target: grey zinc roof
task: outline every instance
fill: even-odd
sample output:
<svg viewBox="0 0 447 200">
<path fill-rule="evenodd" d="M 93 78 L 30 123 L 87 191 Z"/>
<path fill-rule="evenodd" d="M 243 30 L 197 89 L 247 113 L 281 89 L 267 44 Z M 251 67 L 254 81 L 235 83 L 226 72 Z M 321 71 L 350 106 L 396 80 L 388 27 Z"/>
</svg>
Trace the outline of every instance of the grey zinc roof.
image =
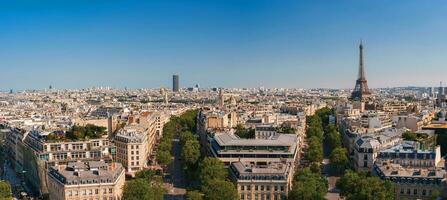
<svg viewBox="0 0 447 200">
<path fill-rule="evenodd" d="M 294 134 L 279 134 L 276 136 L 269 139 L 244 139 L 240 138 L 235 135 L 228 133 L 219 133 L 214 136 L 215 139 L 218 144 L 222 146 L 295 146 L 298 141 L 298 137 Z"/>
</svg>

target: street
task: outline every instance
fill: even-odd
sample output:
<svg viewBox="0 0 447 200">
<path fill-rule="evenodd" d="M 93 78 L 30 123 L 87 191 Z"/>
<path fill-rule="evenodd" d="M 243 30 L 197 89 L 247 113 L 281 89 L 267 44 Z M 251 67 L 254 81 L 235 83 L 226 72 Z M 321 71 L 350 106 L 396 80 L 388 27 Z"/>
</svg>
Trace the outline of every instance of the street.
<svg viewBox="0 0 447 200">
<path fill-rule="evenodd" d="M 173 158 L 172 162 L 169 166 L 168 168 L 168 172 L 171 176 L 170 178 L 170 182 L 165 181 L 167 187 L 168 193 L 165 197 L 165 199 L 170 200 L 183 200 L 186 193 L 186 189 L 187 183 L 186 177 L 182 168 L 182 162 L 180 158 L 181 152 L 181 146 L 179 142 L 178 136 L 172 140 L 172 152 Z"/>
</svg>

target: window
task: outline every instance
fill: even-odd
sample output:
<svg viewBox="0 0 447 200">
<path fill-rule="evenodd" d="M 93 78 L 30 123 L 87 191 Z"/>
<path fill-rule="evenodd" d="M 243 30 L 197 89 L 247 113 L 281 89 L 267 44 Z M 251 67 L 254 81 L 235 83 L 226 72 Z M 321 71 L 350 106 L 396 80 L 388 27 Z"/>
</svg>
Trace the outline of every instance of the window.
<svg viewBox="0 0 447 200">
<path fill-rule="evenodd" d="M 367 162 L 368 161 L 364 161 L 363 166 L 364 167 L 368 167 Z"/>
</svg>

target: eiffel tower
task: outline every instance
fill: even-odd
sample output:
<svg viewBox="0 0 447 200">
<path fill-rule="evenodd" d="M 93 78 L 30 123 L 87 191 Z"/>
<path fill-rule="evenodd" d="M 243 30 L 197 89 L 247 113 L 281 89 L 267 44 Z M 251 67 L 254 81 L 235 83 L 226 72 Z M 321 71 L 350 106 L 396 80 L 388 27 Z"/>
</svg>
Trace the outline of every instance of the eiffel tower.
<svg viewBox="0 0 447 200">
<path fill-rule="evenodd" d="M 355 87 L 351 95 L 351 99 L 356 100 L 364 100 L 364 99 L 369 97 L 371 94 L 369 90 L 367 85 L 367 81 L 365 75 L 363 61 L 363 47 L 362 42 L 360 42 L 359 49 L 359 64 L 358 79 L 357 79 Z"/>
</svg>

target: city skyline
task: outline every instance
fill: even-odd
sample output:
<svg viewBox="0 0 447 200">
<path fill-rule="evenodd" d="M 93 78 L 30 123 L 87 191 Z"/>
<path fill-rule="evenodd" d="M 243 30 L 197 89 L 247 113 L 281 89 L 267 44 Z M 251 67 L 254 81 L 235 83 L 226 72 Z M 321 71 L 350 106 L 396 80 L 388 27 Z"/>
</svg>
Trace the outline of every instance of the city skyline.
<svg viewBox="0 0 447 200">
<path fill-rule="evenodd" d="M 109 86 L 117 88 L 171 88 L 173 73 L 181 76 L 181 87 L 192 87 L 198 83 L 203 87 L 251 88 L 263 86 L 273 88 L 353 88 L 357 77 L 358 59 L 357 45 L 362 38 L 364 46 L 364 63 L 369 87 L 373 88 L 405 86 L 438 86 L 440 81 L 447 82 L 443 76 L 447 71 L 444 65 L 447 39 L 443 37 L 447 32 L 444 20 L 447 16 L 447 4 L 435 0 L 422 5 L 417 1 L 379 1 L 372 3 L 353 1 L 330 2 L 298 1 L 283 1 L 279 2 L 265 1 L 219 1 L 215 2 L 197 1 L 144 2 L 140 1 L 97 1 L 93 2 L 73 1 L 59 3 L 51 1 L 37 2 L 30 1 L 25 3 L 1 3 L 0 10 L 0 67 L 2 74 L 0 81 L 0 90 L 44 89 L 51 85 L 56 88 L 85 88 L 95 86 Z"/>
</svg>

